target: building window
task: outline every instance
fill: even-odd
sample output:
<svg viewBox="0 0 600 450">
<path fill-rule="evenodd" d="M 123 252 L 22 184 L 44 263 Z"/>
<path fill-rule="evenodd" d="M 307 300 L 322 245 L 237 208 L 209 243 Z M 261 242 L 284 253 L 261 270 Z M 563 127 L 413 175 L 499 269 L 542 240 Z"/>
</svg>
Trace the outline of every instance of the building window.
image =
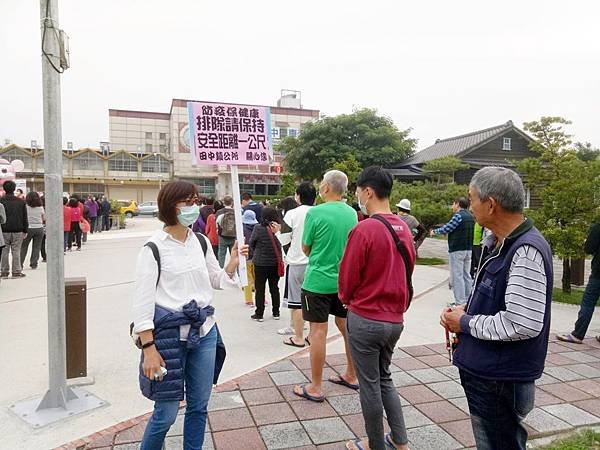
<svg viewBox="0 0 600 450">
<path fill-rule="evenodd" d="M 72 194 L 84 199 L 91 195 L 97 198 L 104 194 L 105 189 L 103 184 L 83 183 L 79 184 L 74 184 L 73 189 L 74 187 L 74 191 Z"/>
<path fill-rule="evenodd" d="M 145 144 L 145 149 L 146 153 L 152 153 L 153 151 L 153 145 L 151 144 Z"/>
<path fill-rule="evenodd" d="M 159 133 L 159 139 L 162 140 L 166 140 L 166 133 Z"/>
<path fill-rule="evenodd" d="M 211 178 L 200 178 L 198 179 L 185 179 L 182 181 L 187 181 L 196 185 L 198 190 L 199 194 L 206 195 L 214 195 L 216 190 L 215 189 L 215 179 Z"/>
<path fill-rule="evenodd" d="M 73 170 L 104 170 L 104 165 L 103 160 L 96 154 L 88 151 L 80 154 L 73 158 Z"/>
<path fill-rule="evenodd" d="M 152 139 L 152 132 L 145 132 L 145 139 Z"/>
<path fill-rule="evenodd" d="M 502 149 L 506 151 L 510 151 L 511 149 L 511 138 L 504 137 L 503 140 L 503 147 Z"/>
<path fill-rule="evenodd" d="M 70 151 L 74 150 L 73 143 L 74 142 L 68 141 L 67 144 L 67 150 L 71 150 Z"/>
<path fill-rule="evenodd" d="M 133 172 L 137 172 L 137 161 L 133 158 L 128 155 L 121 153 L 109 159 L 109 171 Z"/>
<path fill-rule="evenodd" d="M 280 128 L 279 133 L 280 138 L 283 139 L 288 136 L 288 129 L 286 128 Z"/>
<path fill-rule="evenodd" d="M 240 183 L 240 192 L 247 192 L 254 195 L 276 195 L 280 188 L 280 184 L 271 184 L 255 183 L 257 184 L 249 183 Z"/>
<path fill-rule="evenodd" d="M 147 158 L 142 161 L 142 172 L 151 173 L 169 173 L 169 162 L 165 160 L 160 156 L 156 155 L 157 156 L 152 156 Z"/>
<path fill-rule="evenodd" d="M 159 149 L 160 153 L 166 153 L 167 151 L 167 145 L 161 144 L 160 146 L 159 144 Z"/>
<path fill-rule="evenodd" d="M 12 162 L 14 160 L 21 160 L 24 164 L 24 169 L 32 170 L 32 158 L 31 156 L 16 149 L 13 149 L 6 152 L 0 154 L 0 158 L 6 159 L 8 162 Z"/>
</svg>

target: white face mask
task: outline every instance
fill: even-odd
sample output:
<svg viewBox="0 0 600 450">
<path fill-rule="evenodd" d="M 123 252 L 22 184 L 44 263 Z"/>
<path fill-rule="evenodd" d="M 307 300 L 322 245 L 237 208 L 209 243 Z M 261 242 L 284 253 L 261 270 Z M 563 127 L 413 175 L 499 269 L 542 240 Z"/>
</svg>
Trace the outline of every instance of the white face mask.
<svg viewBox="0 0 600 450">
<path fill-rule="evenodd" d="M 360 199 L 361 198 L 357 196 L 358 198 L 358 205 L 361 211 L 361 213 L 365 215 L 369 215 L 366 206 L 368 202 L 368 200 L 363 204 Z"/>
</svg>

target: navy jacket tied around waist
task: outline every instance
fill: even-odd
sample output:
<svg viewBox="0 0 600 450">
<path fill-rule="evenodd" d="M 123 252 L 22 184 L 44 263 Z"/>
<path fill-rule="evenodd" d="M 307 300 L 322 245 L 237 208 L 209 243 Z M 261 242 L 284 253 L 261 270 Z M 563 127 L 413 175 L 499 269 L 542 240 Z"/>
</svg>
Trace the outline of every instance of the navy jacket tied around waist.
<svg viewBox="0 0 600 450">
<path fill-rule="evenodd" d="M 184 378 L 183 373 L 180 337 L 180 325 L 191 325 L 186 345 L 187 349 L 193 349 L 199 346 L 202 338 L 199 334 L 199 330 L 203 325 L 208 317 L 214 315 L 214 308 L 210 306 L 203 308 L 199 307 L 194 299 L 182 307 L 182 312 L 174 312 L 156 305 L 155 308 L 153 338 L 156 347 L 164 361 L 168 372 L 161 382 L 148 379 L 143 372 L 143 362 L 144 356 L 142 351 L 139 367 L 139 381 L 142 394 L 149 399 L 155 401 L 182 401 L 184 397 Z M 217 343 L 215 369 L 213 384 L 216 384 L 225 360 L 226 350 L 216 323 Z"/>
</svg>

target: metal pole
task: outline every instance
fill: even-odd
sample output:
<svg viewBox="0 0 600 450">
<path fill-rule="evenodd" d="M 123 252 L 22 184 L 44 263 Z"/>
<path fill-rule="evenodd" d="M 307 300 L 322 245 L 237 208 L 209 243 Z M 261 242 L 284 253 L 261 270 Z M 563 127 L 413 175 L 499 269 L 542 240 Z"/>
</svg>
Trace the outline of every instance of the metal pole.
<svg viewBox="0 0 600 450">
<path fill-rule="evenodd" d="M 66 355 L 64 287 L 63 229 L 62 198 L 63 185 L 62 174 L 61 100 L 60 87 L 60 75 L 53 66 L 60 68 L 60 52 L 58 36 L 58 0 L 40 0 L 40 13 L 42 34 L 44 38 L 43 47 L 47 56 L 42 54 L 43 105 L 44 134 L 46 219 L 47 224 L 46 233 L 47 253 L 49 262 L 47 269 L 48 349 L 49 389 L 39 405 L 38 409 L 66 407 L 67 402 L 75 396 L 66 385 Z"/>
</svg>

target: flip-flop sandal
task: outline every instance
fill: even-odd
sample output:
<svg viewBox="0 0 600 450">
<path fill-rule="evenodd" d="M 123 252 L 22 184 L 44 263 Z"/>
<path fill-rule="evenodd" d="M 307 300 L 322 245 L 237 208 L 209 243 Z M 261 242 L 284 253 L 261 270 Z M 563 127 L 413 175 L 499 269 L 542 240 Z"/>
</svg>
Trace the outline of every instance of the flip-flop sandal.
<svg viewBox="0 0 600 450">
<path fill-rule="evenodd" d="M 300 344 L 302 345 L 296 344 L 293 340 L 291 336 L 290 338 L 282 342 L 285 345 L 291 346 L 299 348 L 304 348 L 305 346 L 305 344 Z"/>
<path fill-rule="evenodd" d="M 346 443 L 346 449 L 351 450 L 364 450 L 364 449 L 361 444 L 361 440 L 362 439 L 359 438 L 355 439 Z"/>
<path fill-rule="evenodd" d="M 581 344 L 583 340 L 578 339 L 571 334 L 558 334 L 560 335 L 556 335 L 556 337 L 559 341 L 573 343 L 577 344 Z"/>
<path fill-rule="evenodd" d="M 385 436 L 385 444 L 389 447 L 395 450 L 396 450 L 396 447 L 392 439 L 391 434 L 392 433 L 386 433 Z"/>
<path fill-rule="evenodd" d="M 359 389 L 359 385 L 350 383 L 344 379 L 341 375 L 339 376 L 335 376 L 333 375 L 328 378 L 328 381 L 335 384 L 344 386 L 354 390 L 358 390 Z"/>
<path fill-rule="evenodd" d="M 306 389 L 306 385 L 304 384 L 299 386 L 302 388 L 302 393 L 300 394 L 296 392 L 295 388 L 293 389 L 293 393 L 297 396 L 304 398 L 311 401 L 319 403 L 324 402 L 325 398 L 325 396 L 314 396 L 308 393 Z"/>
</svg>

